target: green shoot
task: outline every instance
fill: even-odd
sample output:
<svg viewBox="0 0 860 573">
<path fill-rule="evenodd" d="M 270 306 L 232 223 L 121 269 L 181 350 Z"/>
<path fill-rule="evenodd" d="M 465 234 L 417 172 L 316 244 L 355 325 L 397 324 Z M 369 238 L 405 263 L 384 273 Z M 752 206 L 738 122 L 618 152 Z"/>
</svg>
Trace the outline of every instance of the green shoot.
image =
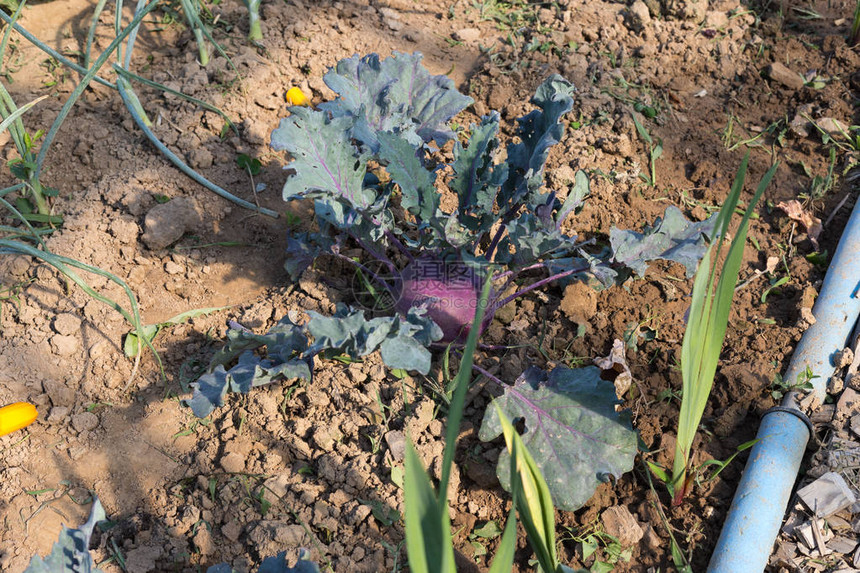
<svg viewBox="0 0 860 573">
<path fill-rule="evenodd" d="M 857 0 L 854 13 L 853 21 L 851 29 L 851 33 L 848 40 L 848 45 L 853 46 L 857 44 L 860 39 L 860 0 Z"/>
<path fill-rule="evenodd" d="M 261 27 L 259 11 L 261 0 L 243 0 L 248 10 L 249 16 L 249 29 L 248 40 L 253 43 L 259 43 L 263 38 Z"/>
<path fill-rule="evenodd" d="M 643 174 L 639 175 L 650 187 L 656 187 L 656 161 L 662 156 L 663 150 L 662 142 L 659 138 L 655 140 L 644 126 L 638 119 L 635 113 L 632 116 L 637 132 L 644 142 L 648 145 L 649 155 L 649 175 Z"/>
<path fill-rule="evenodd" d="M 729 247 L 725 261 L 718 273 L 719 260 L 729 229 L 729 225 L 743 187 L 749 159 L 748 153 L 741 164 L 729 194 L 717 217 L 714 240 L 702 259 L 694 280 L 691 305 L 681 351 L 683 390 L 671 484 L 674 491 L 674 504 L 678 506 L 692 487 L 693 481 L 688 475 L 692 444 L 712 388 L 720 353 L 727 329 L 728 317 L 742 259 L 749 221 L 754 207 L 775 173 L 776 164 L 764 175 L 742 219 L 739 227 Z"/>
<path fill-rule="evenodd" d="M 198 48 L 199 60 L 200 65 L 204 67 L 209 63 L 209 55 L 207 46 L 205 42 L 203 28 L 204 24 L 200 18 L 199 11 L 199 4 L 197 0 L 181 0 L 181 2 L 187 22 L 193 33 Z"/>
</svg>

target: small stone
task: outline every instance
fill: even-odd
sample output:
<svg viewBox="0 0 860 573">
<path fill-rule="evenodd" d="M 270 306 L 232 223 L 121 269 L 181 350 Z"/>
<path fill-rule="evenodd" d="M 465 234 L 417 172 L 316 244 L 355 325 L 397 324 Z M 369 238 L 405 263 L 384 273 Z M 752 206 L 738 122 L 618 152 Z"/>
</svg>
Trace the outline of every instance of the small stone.
<svg viewBox="0 0 860 573">
<path fill-rule="evenodd" d="M 836 407 L 836 416 L 845 419 L 860 413 L 860 393 L 851 388 L 845 388 L 838 401 Z"/>
<path fill-rule="evenodd" d="M 237 452 L 229 452 L 221 458 L 220 463 L 221 467 L 228 473 L 242 473 L 245 469 L 245 457 L 241 454 Z"/>
<path fill-rule="evenodd" d="M 145 232 L 142 238 L 149 248 L 155 250 L 162 249 L 179 240 L 185 232 L 199 224 L 200 217 L 192 200 L 185 197 L 180 197 L 164 203 L 157 205 L 150 209 L 145 218 L 144 225 Z"/>
<path fill-rule="evenodd" d="M 89 350 L 89 357 L 94 360 L 103 356 L 106 354 L 109 348 L 109 343 L 105 341 L 99 341 L 94 344 Z"/>
<path fill-rule="evenodd" d="M 855 436 L 860 437 L 860 414 L 856 414 L 851 417 L 850 422 L 850 430 Z"/>
<path fill-rule="evenodd" d="M 835 138 L 844 137 L 844 134 L 849 134 L 848 127 L 842 122 L 833 118 L 825 117 L 816 121 L 816 125 L 822 130 L 832 137 Z"/>
<path fill-rule="evenodd" d="M 78 340 L 75 336 L 56 334 L 51 339 L 51 344 L 55 353 L 60 356 L 66 357 L 72 355 L 78 350 L 79 344 Z"/>
<path fill-rule="evenodd" d="M 58 334 L 65 335 L 70 335 L 79 332 L 81 327 L 81 320 L 75 315 L 68 313 L 63 313 L 55 316 L 53 325 L 54 329 Z"/>
<path fill-rule="evenodd" d="M 172 275 L 181 274 L 185 271 L 184 267 L 171 260 L 170 260 L 165 263 L 164 268 L 165 272 Z"/>
<path fill-rule="evenodd" d="M 804 81 L 802 77 L 783 64 L 775 62 L 768 66 L 765 70 L 767 77 L 789 89 L 798 90 L 804 88 Z"/>
<path fill-rule="evenodd" d="M 386 433 L 384 438 L 394 460 L 394 461 L 399 462 L 403 460 L 405 455 L 406 442 L 403 432 L 394 430 Z"/>
<path fill-rule="evenodd" d="M 231 519 L 221 527 L 221 532 L 224 536 L 226 538 L 232 542 L 237 542 L 242 531 L 242 525 L 238 523 L 235 519 Z"/>
<path fill-rule="evenodd" d="M 844 388 L 844 382 L 842 378 L 838 376 L 833 376 L 828 380 L 827 387 L 827 393 L 833 395 L 840 393 Z"/>
<path fill-rule="evenodd" d="M 72 416 L 72 427 L 78 432 L 91 431 L 97 428 L 99 424 L 99 419 L 97 415 L 91 412 L 83 412 Z"/>
<path fill-rule="evenodd" d="M 560 307 L 561 312 L 569 319 L 576 324 L 587 324 L 589 320 L 597 312 L 597 294 L 593 289 L 581 282 L 577 281 L 569 285 L 565 288 L 564 293 Z"/>
<path fill-rule="evenodd" d="M 851 365 L 854 359 L 854 354 L 852 348 L 846 348 L 836 353 L 834 357 L 834 363 L 837 370 L 844 368 Z"/>
<path fill-rule="evenodd" d="M 56 406 L 51 409 L 47 419 L 47 423 L 60 423 L 64 421 L 67 417 L 69 413 L 70 408 L 63 406 Z"/>
<path fill-rule="evenodd" d="M 800 308 L 800 315 L 797 322 L 797 327 L 804 330 L 815 324 L 817 321 L 813 313 L 812 309 L 807 307 Z"/>
<path fill-rule="evenodd" d="M 197 147 L 188 154 L 189 165 L 195 169 L 205 169 L 211 167 L 214 161 L 214 157 L 210 151 L 204 147 Z"/>
<path fill-rule="evenodd" d="M 138 224 L 133 221 L 119 218 L 116 219 L 110 224 L 109 229 L 111 233 L 120 243 L 127 244 L 132 244 L 136 242 L 139 232 Z"/>
<path fill-rule="evenodd" d="M 836 536 L 834 539 L 827 543 L 827 547 L 838 554 L 847 555 L 853 552 L 858 547 L 858 541 L 842 536 Z"/>
<path fill-rule="evenodd" d="M 640 0 L 636 0 L 629 8 L 627 22 L 629 27 L 638 32 L 651 23 L 651 18 L 650 12 L 644 1 Z"/>
<path fill-rule="evenodd" d="M 512 301 L 498 309 L 493 317 L 501 322 L 501 323 L 506 325 L 511 323 L 514 319 L 516 317 L 517 307 L 516 303 Z"/>
<path fill-rule="evenodd" d="M 193 537 L 193 542 L 199 553 L 203 555 L 209 555 L 213 554 L 215 550 L 215 546 L 212 540 L 211 533 L 206 525 L 201 523 Z"/>
<path fill-rule="evenodd" d="M 156 563 L 163 553 L 163 549 L 157 546 L 143 545 L 130 550 L 126 553 L 124 570 L 128 573 L 148 573 L 157 570 Z"/>
<path fill-rule="evenodd" d="M 703 24 L 704 27 L 718 30 L 724 27 L 728 24 L 728 16 L 726 12 L 717 10 L 718 11 L 710 11 L 706 12 L 705 20 Z"/>
<path fill-rule="evenodd" d="M 644 532 L 639 523 L 626 507 L 622 506 L 614 506 L 605 510 L 601 516 L 601 520 L 604 526 L 606 533 L 616 538 L 623 547 L 628 547 L 637 544 L 644 537 Z"/>
<path fill-rule="evenodd" d="M 42 382 L 43 391 L 50 397 L 51 404 L 55 406 L 64 406 L 71 407 L 75 401 L 76 393 L 74 389 L 69 387 L 66 381 L 62 380 L 55 380 L 49 379 Z"/>
<path fill-rule="evenodd" d="M 463 42 L 473 42 L 479 40 L 481 37 L 481 33 L 479 29 L 475 28 L 464 28 L 454 32 L 453 36 L 455 40 Z"/>
</svg>

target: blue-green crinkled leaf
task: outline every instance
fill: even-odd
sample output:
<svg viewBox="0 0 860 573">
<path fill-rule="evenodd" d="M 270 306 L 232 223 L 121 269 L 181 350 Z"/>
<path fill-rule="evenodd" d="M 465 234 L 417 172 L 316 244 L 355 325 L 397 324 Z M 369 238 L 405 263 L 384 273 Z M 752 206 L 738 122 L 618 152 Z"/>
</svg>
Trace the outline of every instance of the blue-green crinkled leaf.
<svg viewBox="0 0 860 573">
<path fill-rule="evenodd" d="M 553 222 L 549 225 L 545 225 L 540 219 L 531 213 L 525 212 L 507 225 L 508 234 L 501 246 L 497 260 L 503 260 L 504 254 L 509 253 L 508 244 L 512 244 L 516 247 L 514 252 L 510 254 L 510 263 L 518 265 L 527 265 L 545 257 L 550 257 L 557 251 L 567 252 L 574 248 L 576 238 L 562 233 Z"/>
<path fill-rule="evenodd" d="M 555 73 L 540 85 L 531 101 L 540 108 L 517 120 L 519 124 L 518 133 L 522 142 L 509 144 L 507 148 L 507 157 L 509 177 L 502 187 L 499 197 L 499 204 L 519 203 L 529 196 L 534 196 L 543 184 L 544 178 L 544 168 L 550 147 L 558 143 L 564 133 L 564 126 L 560 121 L 563 115 L 572 109 L 575 86 Z"/>
<path fill-rule="evenodd" d="M 459 221 L 474 233 L 486 231 L 497 218 L 493 209 L 499 188 L 508 176 L 507 163 L 494 164 L 493 159 L 498 146 L 499 113 L 495 112 L 483 117 L 480 124 L 472 124 L 468 146 L 464 147 L 459 141 L 455 144 L 453 168 L 454 175 L 449 184 L 450 189 L 458 194 L 459 204 L 457 214 Z"/>
<path fill-rule="evenodd" d="M 334 101 L 321 104 L 320 108 L 335 117 L 348 117 L 356 121 L 351 135 L 376 152 L 378 147 L 377 133 L 381 131 L 397 132 L 416 145 L 434 140 L 440 146 L 455 136 L 446 123 L 453 117 L 472 103 L 472 98 L 459 93 L 451 80 L 443 75 L 432 76 L 421 63 L 423 57 L 420 53 L 408 54 L 394 52 L 391 57 L 381 60 L 375 53 L 362 57 L 355 56 L 342 60 L 323 77 L 325 83 L 340 96 Z"/>
<path fill-rule="evenodd" d="M 325 113 L 302 107 L 292 107 L 290 117 L 281 120 L 279 126 L 272 134 L 272 147 L 276 150 L 287 150 L 294 160 L 286 167 L 296 172 L 286 180 L 283 191 L 284 201 L 302 197 L 315 198 L 339 198 L 359 210 L 369 207 L 375 201 L 375 194 L 372 189 L 363 186 L 366 169 L 367 156 L 359 152 L 351 142 L 349 134 L 354 122 L 351 117 L 340 117 L 329 119 Z"/>
<path fill-rule="evenodd" d="M 567 197 L 556 215 L 556 222 L 559 227 L 562 224 L 569 214 L 581 207 L 585 199 L 590 194 L 590 183 L 586 173 L 582 170 L 578 170 L 575 174 L 574 186 L 570 189 Z"/>
<path fill-rule="evenodd" d="M 223 365 L 217 365 L 214 370 L 201 376 L 196 382 L 192 382 L 191 385 L 193 392 L 192 398 L 184 401 L 185 404 L 191 408 L 194 415 L 199 418 L 203 418 L 211 414 L 214 409 L 223 405 L 227 393 L 229 388 L 229 380 L 227 372 Z"/>
<path fill-rule="evenodd" d="M 197 417 L 206 417 L 216 408 L 223 405 L 227 392 L 240 393 L 247 393 L 253 388 L 272 383 L 279 380 L 301 379 L 310 380 L 312 375 L 309 361 L 299 358 L 292 358 L 283 362 L 278 358 L 272 360 L 258 357 L 250 350 L 246 350 L 239 357 L 238 363 L 227 371 L 222 365 L 216 366 L 213 372 L 205 374 L 191 384 L 193 391 L 192 398 L 185 401 Z"/>
<path fill-rule="evenodd" d="M 99 500 L 95 497 L 88 521 L 78 529 L 70 529 L 63 525 L 58 540 L 53 546 L 50 554 L 44 559 L 37 555 L 33 557 L 24 573 L 101 573 L 101 570 L 97 568 L 89 551 L 89 542 L 94 528 L 97 523 L 106 519 L 104 510 Z"/>
<path fill-rule="evenodd" d="M 353 357 L 365 356 L 375 351 L 391 331 L 396 319 L 392 317 L 379 317 L 367 321 L 363 310 L 354 310 L 342 303 L 338 303 L 334 316 L 325 316 L 312 311 L 307 311 L 311 318 L 306 327 L 307 332 L 315 339 L 309 351 L 314 353 L 332 349 L 336 349 Z"/>
<path fill-rule="evenodd" d="M 215 355 L 210 363 L 210 371 L 191 384 L 193 393 L 191 398 L 184 401 L 197 417 L 206 417 L 216 408 L 223 405 L 227 392 L 248 393 L 252 388 L 281 380 L 297 379 L 310 380 L 312 376 L 310 359 L 303 355 L 308 348 L 308 340 L 303 328 L 293 323 L 287 316 L 263 335 L 258 335 L 234 323 L 227 333 L 228 343 Z M 266 358 L 259 357 L 253 351 L 263 346 L 267 347 Z M 228 370 L 224 367 L 238 357 L 238 362 Z"/>
<path fill-rule="evenodd" d="M 619 230 L 613 227 L 610 233 L 610 239 L 614 255 L 614 260 L 627 266 L 640 276 L 644 276 L 649 261 L 660 259 L 673 261 L 684 264 L 688 278 L 693 275 L 707 247 L 706 237 L 713 234 L 715 215 L 704 221 L 694 223 L 686 219 L 677 207 L 671 206 L 666 209 L 663 218 L 658 218 L 652 227 L 646 227 L 643 233 Z"/>
<path fill-rule="evenodd" d="M 424 309 L 411 309 L 405 318 L 399 316 L 379 317 L 367 320 L 364 315 L 364 311 L 351 309 L 345 305 L 339 304 L 334 315 L 329 317 L 310 311 L 311 319 L 306 326 L 307 331 L 315 340 L 308 352 L 321 352 L 327 350 L 337 350 L 353 357 L 365 356 L 379 349 L 384 363 L 390 367 L 418 371 L 423 374 L 428 374 L 430 366 L 431 355 L 427 347 L 433 342 L 442 338 L 442 331 L 433 321 L 423 315 Z"/>
<path fill-rule="evenodd" d="M 432 342 L 439 340 L 444 336 L 440 327 L 431 320 L 423 315 L 426 310 L 412 308 L 405 319 L 398 318 L 394 328 L 390 334 L 380 345 L 381 358 L 386 365 L 393 369 L 415 370 L 424 375 L 428 374 L 430 369 L 432 356 L 428 348 Z"/>
<path fill-rule="evenodd" d="M 382 361 L 389 367 L 395 369 L 414 370 L 426 376 L 430 369 L 432 356 L 428 348 L 410 336 L 406 335 L 388 338 L 382 342 L 380 349 Z"/>
<path fill-rule="evenodd" d="M 623 473 L 632 469 L 637 451 L 637 437 L 631 426 L 629 412 L 615 412 L 617 400 L 613 383 L 600 379 L 600 370 L 595 367 L 573 369 L 558 367 L 547 373 L 531 366 L 513 385 L 506 387 L 503 395 L 494 400 L 509 420 L 523 420 L 525 428 L 522 438 L 546 479 L 556 506 L 567 511 L 577 510 L 591 497 L 596 487 L 611 476 L 620 477 Z M 486 409 L 479 437 L 485 441 L 493 439 L 503 433 L 495 406 Z M 510 463 L 507 451 L 503 450 L 498 460 L 497 473 L 503 486 L 508 490 L 510 482 Z"/>
<path fill-rule="evenodd" d="M 305 270 L 310 267 L 318 256 L 329 253 L 334 242 L 331 238 L 320 233 L 303 232 L 289 235 L 287 239 L 286 258 L 284 266 L 293 281 L 298 281 Z"/>
<path fill-rule="evenodd" d="M 287 566 L 287 556 L 286 551 L 279 552 L 276 556 L 268 557 L 263 560 L 256 573 L 319 573 L 319 569 L 317 565 L 309 560 L 309 554 L 307 550 L 301 549 L 298 561 L 294 567 Z M 225 563 L 221 563 L 207 568 L 206 573 L 235 573 L 235 570 L 229 565 Z"/>
<path fill-rule="evenodd" d="M 400 187 L 402 195 L 402 206 L 415 216 L 421 222 L 430 222 L 435 216 L 439 207 L 440 195 L 435 187 L 436 171 L 429 170 L 425 167 L 418 154 L 421 150 L 399 135 L 391 132 L 378 132 L 378 140 L 380 145 L 379 152 L 379 158 L 387 164 L 386 169 L 393 179 Z"/>
<path fill-rule="evenodd" d="M 231 321 L 227 336 L 227 342 L 224 347 L 215 354 L 210 362 L 209 367 L 211 371 L 216 365 L 227 365 L 247 350 L 253 350 L 266 345 L 269 357 L 277 356 L 280 360 L 284 361 L 295 355 L 303 353 L 308 348 L 308 340 L 303 328 L 291 321 L 289 317 L 284 317 L 264 335 L 259 335 Z"/>
</svg>

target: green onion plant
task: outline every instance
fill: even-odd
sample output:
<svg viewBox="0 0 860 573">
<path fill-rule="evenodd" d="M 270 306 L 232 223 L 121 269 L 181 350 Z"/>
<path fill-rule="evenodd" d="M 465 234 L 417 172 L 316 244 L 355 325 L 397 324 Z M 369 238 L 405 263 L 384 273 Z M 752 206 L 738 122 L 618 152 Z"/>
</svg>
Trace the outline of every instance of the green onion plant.
<svg viewBox="0 0 860 573">
<path fill-rule="evenodd" d="M 776 171 L 777 164 L 773 165 L 763 177 L 742 218 L 721 268 L 719 262 L 729 230 L 729 226 L 743 187 L 749 160 L 749 152 L 743 159 L 730 191 L 716 219 L 714 237 L 700 264 L 694 280 L 691 305 L 681 351 L 681 365 L 683 389 L 673 468 L 670 485 L 674 505 L 679 505 L 694 483 L 689 467 L 692 444 L 712 388 L 720 353 L 726 334 L 729 313 L 741 263 L 750 219 L 754 208 Z"/>
</svg>

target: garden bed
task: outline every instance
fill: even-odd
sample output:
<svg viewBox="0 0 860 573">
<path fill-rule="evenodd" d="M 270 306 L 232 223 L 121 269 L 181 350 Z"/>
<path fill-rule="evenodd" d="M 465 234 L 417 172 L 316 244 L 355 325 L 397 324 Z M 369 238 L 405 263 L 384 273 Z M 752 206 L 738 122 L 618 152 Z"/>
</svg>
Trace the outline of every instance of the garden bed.
<svg viewBox="0 0 860 573">
<path fill-rule="evenodd" d="M 140 304 L 143 323 L 159 323 L 190 309 L 227 307 L 164 329 L 154 341 L 165 371 L 147 351 L 130 382 L 135 363 L 123 355 L 123 335 L 132 328 L 119 314 L 63 282 L 51 268 L 23 257 L 0 256 L 0 404 L 30 400 L 41 412 L 34 426 L 0 439 L 0 568 L 20 572 L 35 553 L 47 554 L 61 527 L 85 522 L 90 492 L 99 495 L 113 526 L 95 536 L 94 555 L 104 571 L 188 571 L 226 561 L 241 571 L 280 551 L 307 547 L 323 570 L 376 572 L 404 569 L 401 474 L 405 435 L 410 435 L 430 473 L 440 468 L 446 416 L 436 389 L 446 376 L 437 363 L 427 377 L 390 371 L 375 353 L 360 362 L 317 361 L 313 383 L 278 383 L 236 396 L 201 421 L 180 401 L 222 342 L 230 319 L 261 334 L 285 316 L 333 312 L 337 302 L 352 302 L 355 270 L 336 261 L 323 261 L 293 284 L 284 268 L 286 235 L 308 227 L 309 205 L 281 200 L 287 157 L 269 147 L 271 133 L 288 113 L 285 91 L 297 85 L 317 104 L 335 97 L 321 79 L 327 68 L 352 54 L 420 52 L 432 74 L 446 74 L 476 102 L 454 120 L 465 127 L 490 110 L 500 110 L 503 142 L 514 136 L 514 119 L 534 109 L 529 100 L 546 76 L 557 72 L 578 87 L 563 139 L 549 154 L 547 187 L 563 188 L 582 169 L 590 178 L 590 195 L 573 222 L 575 234 L 604 241 L 613 227 L 640 230 L 675 205 L 691 220 L 702 221 L 721 205 L 744 153 L 751 152 L 749 182 L 757 182 L 775 160 L 781 163 L 752 223 L 717 379 L 695 447 L 694 465 L 728 457 L 755 435 L 758 417 L 775 402 L 773 382 L 807 325 L 808 312 L 858 192 L 843 172 L 859 155 L 835 133 L 827 144 L 816 126 L 857 125 L 860 55 L 845 42 L 855 6 L 845 0 L 776 8 L 734 2 L 686 3 L 680 12 L 666 1 L 662 18 L 651 18 L 647 6 L 600 2 L 540 4 L 454 1 L 438 5 L 399 0 L 286 1 L 263 4 L 263 47 L 248 45 L 245 8 L 229 0 L 209 8 L 218 18 L 215 32 L 241 75 L 220 55 L 201 68 L 192 34 L 156 10 L 138 40 L 135 68 L 140 74 L 220 107 L 238 124 L 238 135 L 226 132 L 220 117 L 151 88 L 138 91 L 158 137 L 197 171 L 237 195 L 283 214 L 278 220 L 241 209 L 197 185 L 163 159 L 135 126 L 116 93 L 98 85 L 87 91 L 60 131 L 42 179 L 60 192 L 52 205 L 65 221 L 45 242 L 52 251 L 108 270 L 129 283 Z M 510 383 L 529 366 L 579 365 L 609 354 L 616 339 L 623 341 L 634 385 L 622 398 L 652 462 L 671 466 L 681 377 L 677 365 L 691 285 L 681 264 L 652 263 L 644 277 L 598 293 L 577 284 L 530 293 L 499 312 L 482 341 L 507 348 L 479 355 L 481 365 Z M 705 569 L 745 461 L 742 454 L 715 479 L 702 479 L 681 507 L 671 507 L 664 487 L 650 488 L 642 462 L 620 479 L 600 486 L 585 508 L 557 514 L 561 561 L 577 568 L 607 562 L 618 572 L 673 568 L 661 507 L 696 571 Z M 470 393 L 452 483 L 451 510 L 460 571 L 485 570 L 499 540 L 484 524 L 503 524 L 510 502 L 494 472 L 503 441 L 481 442 L 477 435 L 492 388 Z M 29 130 L 48 127 L 78 80 L 76 73 L 42 63 L 46 56 L 18 37 L 7 53 L 8 89 L 18 103 L 51 93 L 24 117 Z M 90 1 L 56 0 L 26 8 L 21 24 L 60 52 L 80 51 L 92 11 Z M 776 205 L 796 199 L 825 223 L 817 241 Z M 650 168 L 648 146 L 633 124 L 634 111 L 663 152 Z M 97 290 L 120 301 L 124 292 L 114 283 L 86 274 Z M 97 47 L 103 49 L 113 36 L 110 9 L 98 29 Z M 253 180 L 235 161 L 241 154 L 261 160 Z M 523 538 L 515 563 L 524 572 L 531 554 Z M 5 159 L 15 157 L 4 133 Z M 600 546 L 593 555 L 582 556 L 590 543 Z"/>
</svg>

